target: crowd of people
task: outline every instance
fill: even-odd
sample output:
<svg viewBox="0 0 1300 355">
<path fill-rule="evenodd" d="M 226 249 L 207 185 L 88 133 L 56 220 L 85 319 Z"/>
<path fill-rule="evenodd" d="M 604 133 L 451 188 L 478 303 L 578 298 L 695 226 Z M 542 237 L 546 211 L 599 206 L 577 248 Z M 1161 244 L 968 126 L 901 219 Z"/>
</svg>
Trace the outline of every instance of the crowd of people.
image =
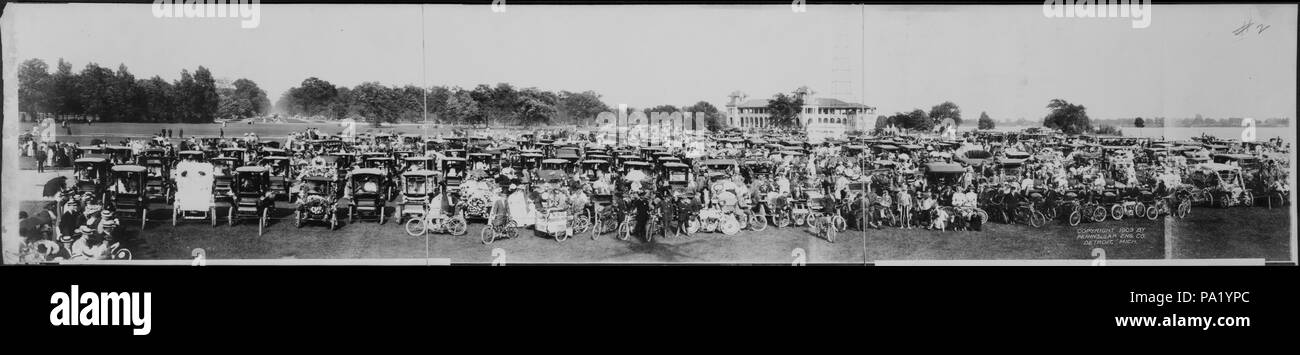
<svg viewBox="0 0 1300 355">
<path fill-rule="evenodd" d="M 1240 167 L 1242 181 L 1265 190 L 1289 192 L 1288 157 L 1292 147 L 1278 138 L 1250 144 L 1205 138 L 1187 142 L 1166 142 L 1161 140 L 1016 133 L 967 133 L 958 138 L 883 135 L 811 142 L 796 132 L 767 132 L 763 134 L 678 134 L 632 147 L 597 132 L 547 130 L 486 135 L 469 142 L 470 130 L 449 131 L 430 137 L 377 132 L 347 139 L 348 143 L 322 144 L 341 138 L 314 128 L 292 134 L 272 146 L 285 149 L 297 181 L 312 174 L 338 179 L 362 162 L 351 161 L 352 166 L 332 165 L 322 157 L 332 153 L 407 153 L 432 159 L 439 168 L 439 213 L 444 215 L 466 202 L 491 211 L 497 221 L 511 220 L 523 228 L 550 220 L 548 212 L 567 211 L 570 236 L 574 218 L 587 218 L 594 233 L 610 232 L 608 226 L 632 221 L 631 234 L 671 236 L 699 230 L 701 221 L 724 220 L 723 232 L 737 224 L 752 229 L 843 219 L 846 229 L 888 228 L 981 231 L 988 222 L 1016 223 L 1024 208 L 1047 209 L 1064 199 L 1094 199 L 1154 196 L 1153 201 L 1176 198 L 1175 192 L 1190 185 L 1204 185 L 1192 171 L 1212 158 L 1234 154 L 1253 157 L 1248 167 L 1233 159 L 1224 165 Z M 96 247 L 113 237 L 112 207 L 65 196 L 59 226 L 25 232 L 28 237 L 43 233 L 84 243 L 83 252 L 102 253 Z M 163 148 L 170 157 L 187 150 L 209 151 L 240 147 L 250 152 L 243 163 L 252 164 L 268 146 L 254 133 L 228 138 L 171 138 L 165 130 L 151 139 L 125 139 L 117 143 L 137 155 L 146 148 Z M 71 143 L 40 143 L 23 141 L 23 154 L 38 158 L 58 167 L 82 153 Z M 565 148 L 580 158 L 559 167 L 560 174 L 547 174 L 542 164 L 522 153 L 543 152 L 543 158 L 555 158 Z M 453 166 L 445 164 L 451 151 L 492 152 L 492 158 Z M 395 160 L 391 176 L 422 168 Z M 685 169 L 673 170 L 656 158 L 670 157 L 685 164 Z M 455 198 L 448 198 L 447 179 L 460 179 Z M 607 157 L 604 164 L 584 165 L 579 161 L 598 155 Z"/>
</svg>

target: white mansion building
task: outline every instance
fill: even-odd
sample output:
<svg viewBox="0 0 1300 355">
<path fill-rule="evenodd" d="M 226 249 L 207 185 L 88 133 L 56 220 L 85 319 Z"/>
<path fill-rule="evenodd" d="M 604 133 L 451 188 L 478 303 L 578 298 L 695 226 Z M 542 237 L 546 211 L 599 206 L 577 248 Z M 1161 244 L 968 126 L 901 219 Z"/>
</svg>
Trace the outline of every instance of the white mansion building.
<svg viewBox="0 0 1300 355">
<path fill-rule="evenodd" d="M 859 103 L 853 103 L 833 98 L 817 97 L 814 92 L 804 87 L 797 91 L 804 94 L 804 101 L 803 111 L 800 115 L 802 126 L 806 128 L 814 124 L 837 124 L 844 125 L 846 130 L 869 129 L 873 127 L 875 108 Z M 743 129 L 764 128 L 771 127 L 769 122 L 768 99 L 755 99 L 745 100 L 746 95 L 738 91 L 729 95 L 730 99 L 726 107 L 728 125 Z"/>
</svg>

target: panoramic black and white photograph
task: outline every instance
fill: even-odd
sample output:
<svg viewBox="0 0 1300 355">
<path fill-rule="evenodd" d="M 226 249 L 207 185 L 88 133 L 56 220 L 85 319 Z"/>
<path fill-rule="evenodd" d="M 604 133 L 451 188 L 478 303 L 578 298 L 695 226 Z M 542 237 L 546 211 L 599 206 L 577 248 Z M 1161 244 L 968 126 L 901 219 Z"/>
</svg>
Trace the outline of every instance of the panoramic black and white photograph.
<svg viewBox="0 0 1300 355">
<path fill-rule="evenodd" d="M 4 77 L 2 212 L 3 264 L 315 265 L 572 264 L 998 264 L 1091 265 L 1102 263 L 1258 264 L 1296 261 L 1295 157 L 1297 98 L 1297 5 L 1088 4 L 1050 0 L 1042 5 L 771 5 L 274 4 L 204 1 L 189 5 L 159 1 L 150 4 L 8 3 L 1 19 Z"/>
</svg>

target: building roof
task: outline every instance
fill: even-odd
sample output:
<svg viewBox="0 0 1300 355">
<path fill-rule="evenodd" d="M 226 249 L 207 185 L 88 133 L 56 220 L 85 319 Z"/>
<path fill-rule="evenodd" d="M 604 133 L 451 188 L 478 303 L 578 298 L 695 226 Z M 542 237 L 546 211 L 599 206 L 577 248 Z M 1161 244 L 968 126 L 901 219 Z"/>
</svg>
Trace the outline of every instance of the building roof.
<svg viewBox="0 0 1300 355">
<path fill-rule="evenodd" d="M 872 107 L 857 103 L 852 103 L 837 99 L 831 98 L 814 98 L 809 102 L 805 103 L 806 106 L 825 108 L 852 108 L 875 109 Z M 766 108 L 768 104 L 768 99 L 749 99 L 734 106 L 741 108 Z"/>
<path fill-rule="evenodd" d="M 812 106 L 826 108 L 859 108 L 872 109 L 872 107 L 863 104 L 846 102 L 842 100 L 831 98 L 814 98 L 812 104 L 807 104 L 808 106 Z"/>
</svg>

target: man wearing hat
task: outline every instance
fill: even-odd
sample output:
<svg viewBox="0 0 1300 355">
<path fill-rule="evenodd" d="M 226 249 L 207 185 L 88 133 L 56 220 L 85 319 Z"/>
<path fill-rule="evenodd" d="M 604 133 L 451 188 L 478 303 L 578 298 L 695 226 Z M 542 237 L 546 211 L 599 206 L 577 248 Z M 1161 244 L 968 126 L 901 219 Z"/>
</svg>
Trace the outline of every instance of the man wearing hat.
<svg viewBox="0 0 1300 355">
<path fill-rule="evenodd" d="M 75 231 L 80 237 L 72 244 L 70 252 L 71 259 L 78 260 L 86 260 L 84 259 L 97 260 L 106 259 L 108 255 L 108 249 L 103 236 L 95 231 L 95 229 L 87 225 L 82 225 Z"/>
<path fill-rule="evenodd" d="M 80 212 L 81 208 L 75 199 L 70 199 L 63 205 L 63 212 L 59 219 L 58 229 L 61 236 L 75 236 L 75 232 L 78 227 L 84 225 L 85 221 L 85 216 Z"/>
<path fill-rule="evenodd" d="M 120 220 L 116 217 L 114 209 L 106 208 L 101 211 L 98 232 L 105 234 L 109 238 L 115 235 L 117 228 L 120 224 Z"/>
<path fill-rule="evenodd" d="M 674 236 L 678 236 L 680 231 L 679 227 L 680 225 L 679 221 L 681 204 L 679 202 L 679 193 L 670 190 L 669 194 L 670 198 L 666 198 L 661 201 L 659 207 L 663 214 L 661 230 L 666 237 L 670 232 Z"/>
<path fill-rule="evenodd" d="M 648 222 L 650 206 L 648 193 L 640 192 L 635 199 L 631 201 L 630 206 L 634 211 L 635 215 L 635 224 L 634 233 L 648 237 L 643 233 L 646 233 L 646 226 Z"/>
</svg>

